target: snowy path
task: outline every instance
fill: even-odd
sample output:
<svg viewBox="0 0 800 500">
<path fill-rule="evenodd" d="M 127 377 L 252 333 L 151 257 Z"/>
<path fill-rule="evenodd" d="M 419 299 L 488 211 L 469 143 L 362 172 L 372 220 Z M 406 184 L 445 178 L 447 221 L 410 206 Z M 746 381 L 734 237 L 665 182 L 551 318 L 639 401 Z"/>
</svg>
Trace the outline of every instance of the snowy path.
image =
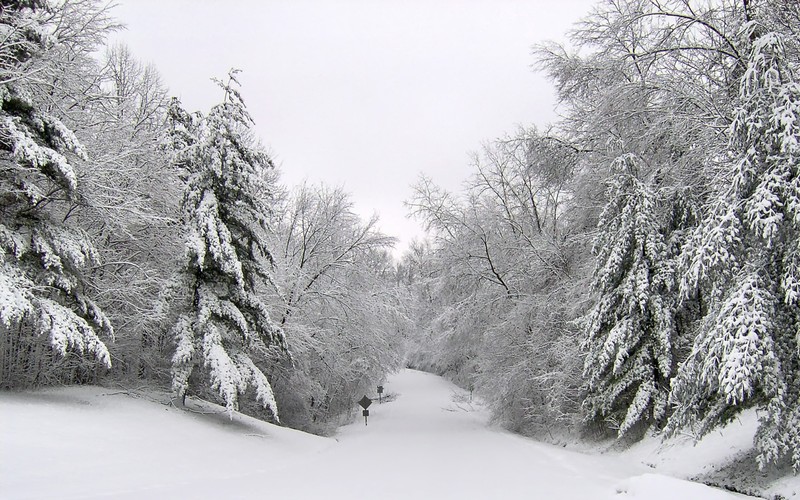
<svg viewBox="0 0 800 500">
<path fill-rule="evenodd" d="M 368 427 L 361 420 L 340 430 L 335 442 L 237 416 L 232 423 L 226 417 L 194 415 L 155 403 L 104 393 L 98 388 L 71 388 L 45 395 L 0 396 L 0 499 L 116 499 L 165 498 L 218 499 L 466 499 L 611 499 L 618 500 L 674 498 L 730 499 L 734 495 L 704 486 L 650 474 L 651 469 L 615 455 L 589 455 L 541 444 L 486 425 L 487 413 L 455 401 L 462 392 L 439 377 L 406 369 L 389 380 L 385 390 L 398 396 L 392 403 L 372 404 Z"/>
<path fill-rule="evenodd" d="M 469 404 L 453 402 L 457 389 L 439 377 L 406 369 L 388 382 L 387 390 L 398 395 L 398 400 L 384 405 L 372 404 L 368 427 L 361 423 L 344 428 L 338 438 L 341 444 L 323 453 L 297 471 L 288 471 L 295 477 L 271 490 L 281 498 L 478 499 L 559 499 L 584 499 L 605 497 L 621 479 L 631 475 L 632 469 L 615 464 L 613 460 L 568 452 L 562 449 L 540 444 L 487 426 L 487 415 L 481 411 L 470 411 Z"/>
</svg>

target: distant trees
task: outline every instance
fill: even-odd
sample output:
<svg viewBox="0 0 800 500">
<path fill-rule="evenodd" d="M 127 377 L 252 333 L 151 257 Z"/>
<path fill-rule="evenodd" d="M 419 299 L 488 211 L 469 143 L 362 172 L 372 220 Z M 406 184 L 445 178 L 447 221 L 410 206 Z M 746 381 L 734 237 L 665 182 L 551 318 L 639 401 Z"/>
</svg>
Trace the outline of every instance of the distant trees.
<svg viewBox="0 0 800 500">
<path fill-rule="evenodd" d="M 275 242 L 276 282 L 280 291 L 280 313 L 275 319 L 287 333 L 287 344 L 293 356 L 293 367 L 281 362 L 272 370 L 278 403 L 289 410 L 288 423 L 297 427 L 322 432 L 353 409 L 352 395 L 371 391 L 387 371 L 399 368 L 402 359 L 407 320 L 405 302 L 394 280 L 394 268 L 387 250 L 395 240 L 377 231 L 377 217 L 363 222 L 354 212 L 349 196 L 340 189 L 302 185 L 289 192 L 281 205 Z"/>
<path fill-rule="evenodd" d="M 447 193 L 424 177 L 414 188 L 414 194 L 407 205 L 427 225 L 433 236 L 430 246 L 406 257 L 410 285 L 415 297 L 416 332 L 410 357 L 413 365 L 441 373 L 485 396 L 497 416 L 515 430 L 541 435 L 554 430 L 553 423 L 562 428 L 573 426 L 579 402 L 580 360 L 575 329 L 568 323 L 574 315 L 577 282 L 571 277 L 581 263 L 574 259 L 575 242 L 566 224 L 569 216 L 565 209 L 571 194 L 565 182 L 570 178 L 577 156 L 570 145 L 533 131 L 521 131 L 518 135 L 491 143 L 473 161 L 474 174 L 464 194 Z"/>
</svg>

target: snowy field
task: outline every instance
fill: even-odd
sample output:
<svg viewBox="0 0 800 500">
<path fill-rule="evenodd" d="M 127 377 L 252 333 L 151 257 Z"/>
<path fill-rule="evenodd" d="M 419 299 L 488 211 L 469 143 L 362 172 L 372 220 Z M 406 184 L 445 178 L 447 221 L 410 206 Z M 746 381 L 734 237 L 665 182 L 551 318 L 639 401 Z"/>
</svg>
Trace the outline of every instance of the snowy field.
<svg viewBox="0 0 800 500">
<path fill-rule="evenodd" d="M 715 456 L 742 444 L 726 438 L 705 447 L 673 447 L 657 455 L 655 445 L 646 443 L 624 453 L 581 453 L 535 442 L 489 426 L 486 412 L 468 402 L 460 390 L 436 376 L 406 369 L 389 380 L 385 390 L 396 397 L 391 403 L 372 404 L 368 426 L 361 419 L 341 429 L 335 439 L 322 438 L 268 424 L 237 414 L 232 422 L 218 406 L 193 404 L 202 414 L 178 409 L 153 398 L 145 398 L 98 387 L 70 387 L 25 394 L 0 393 L 0 499 L 93 499 L 190 498 L 196 499 L 269 498 L 292 499 L 652 499 L 725 499 L 746 497 L 660 474 L 664 472 L 687 478 Z"/>
</svg>

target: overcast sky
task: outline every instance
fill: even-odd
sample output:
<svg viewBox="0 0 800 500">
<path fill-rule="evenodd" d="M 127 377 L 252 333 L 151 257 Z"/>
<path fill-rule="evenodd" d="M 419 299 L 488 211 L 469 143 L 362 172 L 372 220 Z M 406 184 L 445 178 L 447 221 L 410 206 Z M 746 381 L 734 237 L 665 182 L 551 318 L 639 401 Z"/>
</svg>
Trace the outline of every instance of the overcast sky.
<svg viewBox="0 0 800 500">
<path fill-rule="evenodd" d="M 546 79 L 532 70 L 531 45 L 544 40 L 563 40 L 566 31 L 590 10 L 595 0 L 352 0 L 228 0 L 121 0 L 113 12 L 128 28 L 114 37 L 127 44 L 141 61 L 155 63 L 172 94 L 179 96 L 187 109 L 205 111 L 222 99 L 221 91 L 209 79 L 224 77 L 232 66 L 241 70 L 242 93 L 256 124 L 256 130 L 280 167 L 283 181 L 291 186 L 305 181 L 343 187 L 352 196 L 357 212 L 365 217 L 378 212 L 383 232 L 400 238 L 399 251 L 422 232 L 417 222 L 407 219 L 403 201 L 410 197 L 410 187 L 423 172 L 445 188 L 457 191 L 470 172 L 469 154 L 488 141 L 512 132 L 520 125 L 544 125 L 555 120 L 553 89 Z"/>
</svg>

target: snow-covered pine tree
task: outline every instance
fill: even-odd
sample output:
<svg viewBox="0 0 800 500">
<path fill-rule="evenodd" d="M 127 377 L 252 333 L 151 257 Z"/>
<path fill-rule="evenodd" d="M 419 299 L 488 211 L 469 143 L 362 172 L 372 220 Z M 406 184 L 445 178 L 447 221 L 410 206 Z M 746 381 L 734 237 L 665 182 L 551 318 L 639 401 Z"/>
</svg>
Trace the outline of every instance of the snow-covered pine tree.
<svg viewBox="0 0 800 500">
<path fill-rule="evenodd" d="M 588 392 L 584 405 L 589 420 L 605 420 L 618 429 L 618 435 L 622 436 L 638 424 L 656 424 L 662 422 L 666 414 L 669 383 L 673 368 L 674 304 L 674 281 L 673 266 L 661 227 L 656 193 L 639 177 L 638 161 L 633 154 L 619 156 L 612 164 L 612 175 L 607 189 L 608 200 L 598 223 L 598 232 L 593 243 L 593 253 L 596 259 L 593 288 L 597 295 L 596 303 L 581 322 L 586 353 L 584 373 L 588 383 Z"/>
<path fill-rule="evenodd" d="M 800 152 L 800 85 L 794 72 L 797 66 L 787 58 L 787 42 L 783 35 L 768 31 L 753 21 L 745 27 L 743 38 L 749 50 L 731 127 L 729 152 L 715 159 L 721 165 L 706 216 L 685 247 L 681 287 L 683 296 L 703 299 L 704 316 L 690 355 L 675 378 L 671 398 L 677 408 L 668 426 L 673 430 L 691 424 L 701 436 L 735 417 L 744 408 L 755 406 L 763 409 L 756 439 L 760 466 L 788 456 L 796 469 L 800 466 L 800 428 L 798 334 L 800 323 Z"/>
<path fill-rule="evenodd" d="M 256 399 L 277 418 L 278 414 L 270 382 L 252 358 L 272 345 L 285 350 L 284 331 L 272 322 L 267 306 L 259 296 L 260 286 L 271 279 L 272 256 L 267 243 L 268 217 L 271 211 L 270 201 L 275 189 L 270 158 L 254 138 L 250 129 L 253 123 L 237 88 L 236 72 L 232 71 L 227 83 L 217 82 L 224 91 L 224 102 L 213 107 L 206 117 L 188 114 L 173 100 L 169 112 L 172 128 L 171 137 L 176 156 L 176 164 L 185 170 L 186 182 L 182 205 L 186 237 L 186 258 L 184 276 L 193 297 L 190 311 L 180 316 L 174 329 L 177 346 L 173 359 L 173 387 L 180 396 L 185 395 L 192 371 L 203 368 L 211 388 L 218 393 L 231 413 L 238 407 L 238 398 L 250 387 L 254 387 Z"/>
<path fill-rule="evenodd" d="M 72 132 L 60 121 L 37 106 L 30 87 L 35 73 L 46 69 L 44 58 L 48 51 L 58 47 L 59 41 L 51 35 L 52 29 L 43 22 L 51 8 L 43 1 L 30 0 L 23 2 L 4 2 L 0 8 L 0 30 L 3 34 L 0 44 L 0 188 L 0 346 L 0 383 L 5 386 L 44 383 L 53 361 L 69 359 L 74 355 L 88 355 L 110 368 L 110 356 L 98 332 L 111 337 L 114 332 L 105 315 L 84 293 L 84 272 L 97 262 L 97 252 L 85 234 L 67 223 L 70 209 L 79 195 L 77 178 L 72 162 L 86 159 L 86 153 Z M 52 348 L 52 352 L 42 351 L 40 347 L 45 337 Z"/>
</svg>

